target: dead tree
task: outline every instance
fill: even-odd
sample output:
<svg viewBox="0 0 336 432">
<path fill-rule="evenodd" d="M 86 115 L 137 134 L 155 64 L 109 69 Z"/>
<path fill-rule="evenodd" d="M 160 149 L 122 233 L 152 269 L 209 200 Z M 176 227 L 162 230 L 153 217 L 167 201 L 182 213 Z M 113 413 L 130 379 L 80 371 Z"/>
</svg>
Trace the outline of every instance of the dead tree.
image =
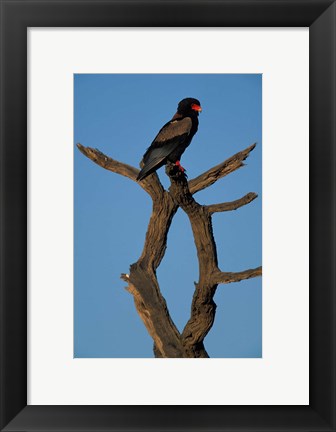
<svg viewBox="0 0 336 432">
<path fill-rule="evenodd" d="M 218 285 L 235 282 L 262 275 L 262 267 L 238 272 L 222 272 L 218 266 L 216 247 L 212 227 L 212 213 L 235 210 L 253 201 L 258 196 L 252 192 L 235 201 L 209 205 L 201 205 L 192 197 L 195 193 L 210 186 L 218 180 L 243 166 L 243 162 L 255 147 L 254 144 L 190 181 L 170 164 L 165 167 L 171 183 L 169 190 L 165 190 L 155 172 L 138 184 L 152 197 L 153 207 L 142 253 L 137 262 L 131 265 L 129 274 L 122 274 L 121 278 L 128 283 L 127 290 L 133 295 L 136 309 L 154 342 L 154 357 L 177 358 L 209 358 L 204 346 L 204 339 L 214 323 L 216 305 L 213 299 Z M 165 254 L 168 232 L 173 218 L 179 207 L 187 214 L 191 225 L 197 252 L 199 267 L 199 280 L 195 285 L 190 317 L 181 334 L 171 318 L 164 298 L 161 293 L 156 275 L 156 271 Z M 116 161 L 97 150 L 77 144 L 80 151 L 86 156 L 100 166 L 110 171 L 128 177 L 135 182 L 139 170 L 129 165 Z"/>
</svg>

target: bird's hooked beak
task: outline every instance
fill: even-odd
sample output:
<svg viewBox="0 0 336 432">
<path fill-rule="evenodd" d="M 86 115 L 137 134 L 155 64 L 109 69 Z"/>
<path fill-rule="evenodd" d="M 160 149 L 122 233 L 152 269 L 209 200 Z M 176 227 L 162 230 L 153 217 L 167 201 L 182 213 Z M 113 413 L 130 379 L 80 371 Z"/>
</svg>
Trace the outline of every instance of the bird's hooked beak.
<svg viewBox="0 0 336 432">
<path fill-rule="evenodd" d="M 191 106 L 192 110 L 194 110 L 198 112 L 201 112 L 202 110 L 201 106 L 200 106 L 196 104 L 192 104 Z"/>
</svg>

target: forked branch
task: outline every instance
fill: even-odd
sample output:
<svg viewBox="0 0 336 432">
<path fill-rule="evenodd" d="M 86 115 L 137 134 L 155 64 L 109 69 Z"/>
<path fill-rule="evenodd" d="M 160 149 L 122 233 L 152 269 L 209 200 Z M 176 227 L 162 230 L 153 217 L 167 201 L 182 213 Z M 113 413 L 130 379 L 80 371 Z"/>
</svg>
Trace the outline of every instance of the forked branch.
<svg viewBox="0 0 336 432">
<path fill-rule="evenodd" d="M 250 193 L 235 201 L 204 206 L 196 202 L 192 195 L 197 192 L 211 185 L 216 181 L 243 166 L 243 162 L 254 148 L 254 144 L 194 179 L 188 182 L 183 174 L 177 172 L 174 166 L 167 164 L 166 171 L 172 181 L 168 192 L 164 189 L 156 173 L 152 174 L 138 184 L 150 195 L 153 201 L 153 208 L 142 253 L 138 261 L 130 266 L 130 274 L 121 274 L 121 278 L 128 283 L 127 289 L 133 295 L 136 308 L 154 342 L 154 353 L 156 357 L 208 357 L 203 341 L 213 324 L 215 316 L 216 306 L 213 299 L 218 284 L 234 282 L 254 277 L 261 276 L 261 267 L 236 273 L 222 272 L 218 266 L 216 245 L 212 229 L 212 213 L 233 210 L 252 202 L 258 195 Z M 166 248 L 168 231 L 178 207 L 182 208 L 189 218 L 197 251 L 199 266 L 199 281 L 195 285 L 195 292 L 193 297 L 190 317 L 181 335 L 171 318 L 165 300 L 161 293 L 156 275 L 156 271 L 164 256 Z M 90 159 L 103 168 L 127 177 L 135 182 L 139 170 L 131 166 L 115 160 L 94 149 L 77 144 L 80 151 Z"/>
</svg>

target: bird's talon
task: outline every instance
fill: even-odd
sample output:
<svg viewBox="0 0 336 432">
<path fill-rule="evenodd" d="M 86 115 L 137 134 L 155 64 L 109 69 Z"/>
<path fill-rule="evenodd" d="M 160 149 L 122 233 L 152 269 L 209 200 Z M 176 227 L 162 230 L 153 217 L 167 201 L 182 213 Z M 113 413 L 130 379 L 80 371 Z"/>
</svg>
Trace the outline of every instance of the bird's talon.
<svg viewBox="0 0 336 432">
<path fill-rule="evenodd" d="M 179 160 L 175 162 L 175 164 L 182 173 L 184 173 L 186 171 L 184 167 L 182 167 Z"/>
</svg>

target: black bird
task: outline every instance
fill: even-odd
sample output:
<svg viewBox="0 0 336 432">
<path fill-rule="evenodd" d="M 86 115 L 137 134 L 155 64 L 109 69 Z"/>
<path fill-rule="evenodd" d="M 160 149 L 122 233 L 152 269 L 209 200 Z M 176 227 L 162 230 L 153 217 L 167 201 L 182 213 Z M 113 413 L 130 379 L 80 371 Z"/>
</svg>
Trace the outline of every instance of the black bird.
<svg viewBox="0 0 336 432">
<path fill-rule="evenodd" d="M 180 164 L 180 160 L 181 156 L 190 143 L 198 128 L 198 116 L 202 109 L 199 100 L 192 98 L 186 98 L 179 102 L 176 113 L 170 121 L 163 126 L 143 156 L 143 166 L 136 179 L 140 181 L 167 163 L 170 162 L 176 165 L 180 171 L 184 172 L 184 168 Z"/>
</svg>

